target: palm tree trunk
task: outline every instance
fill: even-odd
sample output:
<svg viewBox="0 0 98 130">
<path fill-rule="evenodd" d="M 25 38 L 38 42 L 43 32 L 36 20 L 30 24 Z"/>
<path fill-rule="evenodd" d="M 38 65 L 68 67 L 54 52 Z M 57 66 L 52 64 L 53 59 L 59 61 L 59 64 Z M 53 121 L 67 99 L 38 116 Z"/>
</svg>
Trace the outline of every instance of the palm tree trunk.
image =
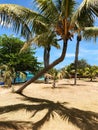
<svg viewBox="0 0 98 130">
<path fill-rule="evenodd" d="M 56 82 L 57 81 L 53 80 L 53 88 L 57 87 L 56 86 Z"/>
<path fill-rule="evenodd" d="M 44 48 L 44 65 L 45 69 L 49 64 L 50 54 L 50 45 L 48 48 Z"/>
<path fill-rule="evenodd" d="M 78 35 L 77 38 L 76 50 L 75 55 L 75 74 L 74 81 L 74 85 L 76 85 L 77 81 L 76 83 L 77 79 L 77 73 L 78 61 L 79 50 L 79 46 L 81 39 L 81 35 Z"/>
<path fill-rule="evenodd" d="M 67 49 L 67 46 L 68 40 L 66 39 L 63 44 L 63 48 L 61 56 L 56 60 L 52 63 L 42 70 L 36 75 L 31 79 L 25 83 L 24 84 L 23 86 L 16 91 L 16 93 L 20 93 L 30 84 L 35 81 L 46 72 L 50 69 L 54 67 L 56 65 L 63 61 L 65 57 Z"/>
<path fill-rule="evenodd" d="M 45 68 L 49 65 L 50 55 L 50 44 L 49 46 L 44 48 L 44 68 Z M 48 80 L 45 76 L 44 81 L 46 83 L 48 83 Z"/>
</svg>

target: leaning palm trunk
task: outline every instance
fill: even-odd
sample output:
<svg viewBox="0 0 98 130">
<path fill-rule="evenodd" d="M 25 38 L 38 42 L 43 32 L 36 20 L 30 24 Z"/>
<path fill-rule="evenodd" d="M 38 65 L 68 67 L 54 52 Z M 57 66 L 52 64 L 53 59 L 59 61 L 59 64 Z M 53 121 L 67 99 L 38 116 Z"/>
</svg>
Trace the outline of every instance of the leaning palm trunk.
<svg viewBox="0 0 98 130">
<path fill-rule="evenodd" d="M 74 81 L 74 85 L 76 85 L 77 77 L 77 73 L 78 61 L 79 49 L 79 47 L 81 39 L 81 35 L 78 35 L 77 38 L 76 50 L 75 55 L 75 74 Z"/>
<path fill-rule="evenodd" d="M 30 84 L 35 81 L 46 72 L 52 68 L 56 65 L 63 61 L 64 60 L 67 49 L 67 46 L 68 40 L 65 40 L 63 44 L 63 48 L 61 56 L 56 60 L 45 68 L 36 75 L 30 80 L 26 82 L 23 86 L 16 91 L 16 93 L 21 93 L 23 90 L 24 89 Z"/>
</svg>

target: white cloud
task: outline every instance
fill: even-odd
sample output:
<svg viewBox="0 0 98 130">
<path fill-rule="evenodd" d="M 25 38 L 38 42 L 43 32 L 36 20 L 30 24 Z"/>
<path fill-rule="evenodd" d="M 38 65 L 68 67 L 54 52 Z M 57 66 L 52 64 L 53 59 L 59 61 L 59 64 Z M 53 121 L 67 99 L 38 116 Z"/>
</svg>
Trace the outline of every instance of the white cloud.
<svg viewBox="0 0 98 130">
<path fill-rule="evenodd" d="M 95 55 L 97 56 L 98 54 L 98 50 L 93 50 L 81 48 L 79 53 L 81 57 L 82 56 L 87 55 L 89 56 L 92 55 L 90 56 Z"/>
<path fill-rule="evenodd" d="M 69 58 L 75 57 L 75 54 L 73 53 L 68 53 L 67 52 L 66 57 Z"/>
</svg>

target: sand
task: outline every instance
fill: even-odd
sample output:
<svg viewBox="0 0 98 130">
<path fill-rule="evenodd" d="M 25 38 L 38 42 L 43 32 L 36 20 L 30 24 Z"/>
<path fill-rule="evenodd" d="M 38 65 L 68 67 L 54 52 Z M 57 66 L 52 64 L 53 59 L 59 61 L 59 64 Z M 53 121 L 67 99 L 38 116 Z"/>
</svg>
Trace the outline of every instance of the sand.
<svg viewBox="0 0 98 130">
<path fill-rule="evenodd" d="M 52 104 L 59 104 L 63 103 L 64 107 L 70 109 L 68 110 L 73 110 L 73 113 L 74 117 L 80 115 L 78 116 L 82 115 L 89 120 L 89 116 L 86 115 L 86 113 L 92 116 L 94 113 L 97 117 L 98 115 L 98 82 L 89 82 L 89 80 L 79 80 L 77 81 L 77 85 L 73 85 L 73 79 L 61 79 L 63 80 L 59 80 L 56 84 L 56 88 L 54 90 L 51 83 L 47 84 L 41 83 L 33 83 L 29 85 L 25 90 L 24 88 L 23 94 L 28 97 L 28 100 L 24 100 L 25 98 L 21 95 L 13 93 L 12 92 L 11 88 L 8 88 L 0 87 L 0 130 L 33 130 L 31 129 L 37 130 L 35 126 L 34 128 L 34 123 L 38 122 L 39 121 L 46 115 L 48 110 L 52 110 L 51 109 L 47 109 L 45 106 L 47 103 L 49 108 L 52 108 Z M 80 128 L 76 126 L 69 122 L 69 118 L 66 119 L 66 121 L 59 116 L 56 112 L 53 112 L 54 116 L 54 119 L 51 115 L 49 121 L 45 122 L 40 128 L 40 130 L 80 130 L 81 127 L 83 130 L 98 130 L 98 118 L 94 116 L 94 119 L 97 123 L 92 127 L 94 128 L 89 129 L 89 125 L 86 129 L 83 129 L 85 127 L 80 126 Z M 17 90 L 22 85 L 14 85 L 14 89 Z M 35 111 L 35 116 L 31 117 L 34 113 Z M 91 122 L 91 124 L 90 128 L 94 122 Z M 26 109 L 30 110 L 32 111 L 27 111 Z M 51 101 L 53 102 L 51 104 L 50 100 Z M 38 112 L 35 110 L 39 110 Z M 41 106 L 42 104 L 42 107 L 38 107 Z M 79 118 L 81 117 L 76 117 Z"/>
</svg>

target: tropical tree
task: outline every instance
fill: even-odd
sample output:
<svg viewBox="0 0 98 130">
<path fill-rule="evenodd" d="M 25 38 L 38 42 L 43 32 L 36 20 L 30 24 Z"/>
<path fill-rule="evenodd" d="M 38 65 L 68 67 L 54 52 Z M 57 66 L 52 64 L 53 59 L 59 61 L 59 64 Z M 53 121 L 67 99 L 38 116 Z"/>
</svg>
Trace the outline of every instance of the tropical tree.
<svg viewBox="0 0 98 130">
<path fill-rule="evenodd" d="M 41 64 L 36 60 L 38 59 L 34 56 L 35 54 L 35 50 L 30 48 L 30 47 L 24 52 L 23 53 L 19 53 L 20 51 L 20 50 L 24 44 L 25 43 L 18 38 L 11 36 L 8 37 L 7 35 L 2 35 L 4 36 L 0 36 L 0 65 L 5 64 L 9 66 L 11 66 L 15 69 L 16 73 L 18 71 L 26 71 L 26 70 L 34 72 L 32 73 L 37 73 L 35 72 L 39 71 L 39 68 Z"/>
<path fill-rule="evenodd" d="M 1 66 L 0 64 L 0 68 L 2 75 L 1 73 L 2 81 L 5 83 L 3 84 L 9 86 L 7 87 L 12 87 L 12 92 L 14 92 L 14 87 L 12 85 L 13 80 L 15 84 L 15 80 L 17 77 L 17 72 L 16 74 L 15 68 L 12 67 L 12 66 L 4 64 L 2 64 Z M 26 80 L 26 74 L 25 73 L 20 71 L 19 74 L 19 75 L 21 78 L 22 79 Z"/>
<path fill-rule="evenodd" d="M 90 32 L 93 31 L 93 33 L 92 33 L 93 35 L 94 36 L 95 36 L 94 29 L 96 31 L 97 29 L 98 31 L 98 28 L 95 29 L 95 27 L 93 27 L 94 21 L 94 14 L 98 16 L 97 7 L 98 2 L 97 4 L 97 2 L 93 0 L 94 1 L 88 0 L 90 1 L 84 0 L 76 12 L 77 13 L 74 13 L 73 19 L 75 20 L 76 18 L 76 24 L 78 29 L 76 29 L 78 34 L 77 37 L 76 51 L 75 56 L 75 73 L 74 84 L 76 84 L 77 74 L 77 66 L 78 62 L 77 64 L 78 60 L 79 48 L 80 41 L 82 40 L 82 32 L 85 31 L 83 32 L 88 33 L 87 35 L 86 33 L 87 37 L 89 35 L 89 37 L 92 36 L 91 34 L 90 36 L 89 33 L 85 30 L 88 30 L 89 28 Z M 86 21 L 84 24 L 83 21 L 86 17 Z M 81 19 L 81 23 L 80 21 Z M 83 36 L 85 37 L 85 35 Z"/>
<path fill-rule="evenodd" d="M 93 19 L 92 15 L 93 15 L 94 12 L 97 16 L 97 6 L 98 2 L 97 1 L 94 7 L 94 4 L 90 1 L 84 0 L 79 8 L 75 13 L 74 15 L 73 15 L 75 7 L 75 0 L 64 0 L 60 1 L 60 0 L 55 1 L 49 0 L 35 0 L 37 4 L 38 10 L 39 8 L 38 13 L 37 13 L 28 9 L 17 5 L 5 4 L 0 5 L 1 23 L 3 22 L 4 24 L 2 25 L 9 25 L 9 23 L 10 23 L 14 30 L 19 32 L 20 28 L 21 30 L 21 35 L 25 36 L 26 38 L 30 38 L 32 30 L 33 31 L 39 33 L 40 33 L 40 29 L 41 31 L 46 29 L 45 33 L 47 32 L 47 28 L 54 32 L 58 35 L 61 36 L 63 43 L 62 53 L 60 57 L 44 69 L 40 72 L 32 79 L 24 84 L 17 92 L 19 93 L 28 85 L 34 81 L 44 73 L 62 61 L 63 61 L 64 58 L 66 53 L 68 41 L 70 39 L 71 41 L 73 36 L 74 30 L 74 28 L 77 26 L 81 27 L 82 29 L 86 26 L 84 22 L 92 23 Z M 31 39 L 28 43 L 32 42 L 35 39 Z M 18 12 L 18 16 L 17 14 Z M 84 20 L 85 17 L 85 21 Z"/>
<path fill-rule="evenodd" d="M 67 66 L 65 66 L 65 67 L 59 70 L 58 77 L 63 78 L 70 78 L 71 76 L 69 72 L 68 71 Z"/>
<path fill-rule="evenodd" d="M 81 59 L 77 61 L 77 73 L 79 78 L 82 77 L 83 77 L 83 73 L 85 72 L 85 68 L 89 67 L 90 66 L 85 59 Z M 66 67 L 66 70 L 70 76 L 70 77 L 74 77 L 75 75 L 75 62 L 72 63 Z"/>
<path fill-rule="evenodd" d="M 32 51 L 29 47 L 25 52 L 21 53 L 19 53 L 20 50 L 24 44 L 24 42 L 19 39 L 12 36 L 2 35 L 4 36 L 0 36 L 0 66 L 4 65 L 3 64 L 7 66 L 9 67 L 7 68 L 14 68 L 14 70 L 17 76 L 18 74 L 21 75 L 20 72 L 23 72 L 29 70 L 27 71 L 32 71 L 34 74 L 37 73 L 38 70 L 39 72 L 40 66 L 41 65 L 38 61 L 37 63 L 37 59 L 34 55 L 35 53 L 33 49 Z M 15 75 L 14 81 L 15 83 L 16 77 Z"/>
<path fill-rule="evenodd" d="M 79 46 L 81 39 L 81 35 L 78 35 L 77 38 L 76 50 L 75 55 L 75 72 L 74 85 L 76 85 L 77 73 L 78 61 L 79 50 Z"/>
<path fill-rule="evenodd" d="M 96 66 L 88 66 L 90 67 L 86 67 L 85 70 L 84 76 L 90 78 L 90 81 L 94 80 L 92 79 L 95 78 L 98 73 L 98 67 Z"/>
<path fill-rule="evenodd" d="M 90 66 L 89 65 L 85 59 L 81 59 L 79 60 L 78 61 L 78 69 L 83 69 L 83 71 L 86 67 Z"/>
<path fill-rule="evenodd" d="M 82 60 L 78 60 L 77 68 L 77 72 L 78 76 L 79 79 L 83 77 L 85 72 L 85 68 L 86 68 L 90 66 L 85 59 L 80 59 Z"/>
<path fill-rule="evenodd" d="M 55 68 L 53 68 L 48 71 L 48 72 L 51 76 L 51 78 L 53 81 L 52 87 L 55 88 L 56 86 L 56 82 L 58 78 L 59 80 L 59 71 Z"/>
<path fill-rule="evenodd" d="M 78 60 L 79 50 L 79 46 L 81 39 L 82 41 L 82 36 L 83 34 L 83 37 L 87 40 L 92 39 L 90 38 L 94 38 L 96 42 L 96 39 L 98 35 L 98 27 L 87 27 L 83 29 L 85 30 L 81 31 L 84 33 L 82 34 L 78 34 L 77 39 L 76 49 L 75 58 L 75 74 L 74 83 L 76 86 L 77 73 Z M 80 73 L 81 71 L 78 70 Z M 90 26 L 91 26 L 91 25 L 90 24 Z M 92 26 L 93 26 L 93 25 L 92 24 Z"/>
<path fill-rule="evenodd" d="M 75 67 L 74 63 L 72 63 L 66 67 L 66 70 L 69 74 L 71 78 L 73 78 L 75 74 Z"/>
<path fill-rule="evenodd" d="M 14 68 L 11 67 L 6 65 L 1 65 L 0 68 L 1 71 L 3 71 L 2 74 L 3 72 L 2 76 L 5 84 L 6 85 L 9 87 L 11 87 L 12 81 L 16 76 L 16 74 Z"/>
<path fill-rule="evenodd" d="M 60 35 L 61 35 L 62 38 L 64 42 L 63 45 L 63 50 L 61 55 L 60 58 L 59 58 L 51 64 L 46 68 L 39 73 L 38 74 L 37 76 L 36 76 L 31 80 L 25 84 L 23 86 L 20 91 L 19 89 L 18 92 L 22 91 L 22 89 L 23 89 L 29 84 L 33 81 L 35 80 L 48 70 L 63 60 L 65 56 L 65 54 L 67 47 L 67 43 L 68 39 L 72 38 L 71 37 L 71 34 L 70 34 L 68 29 L 67 29 L 69 26 L 67 22 L 68 22 L 67 18 L 70 17 L 71 17 L 73 9 L 74 9 L 75 2 L 74 1 L 70 1 L 72 2 L 72 5 L 71 5 L 68 3 L 58 3 L 60 7 L 59 9 L 58 6 L 58 5 L 54 3 L 50 0 L 51 1 L 45 1 L 45 3 L 43 4 L 44 1 L 38 1 L 40 6 L 40 3 L 42 7 L 40 9 L 44 11 L 43 12 L 43 16 L 45 15 L 44 19 L 42 16 L 42 15 L 38 15 L 38 14 L 30 10 L 30 11 L 27 9 L 26 8 L 15 5 L 1 5 L 1 11 L 0 11 L 2 15 L 2 11 L 6 13 L 3 13 L 3 16 L 6 17 L 8 16 L 9 21 L 8 19 L 8 21 L 13 23 L 14 20 L 15 22 L 15 18 L 16 14 L 15 16 L 16 10 L 21 10 L 20 11 L 20 12 L 18 11 L 18 17 L 20 18 L 19 16 L 21 15 L 21 19 L 23 20 L 23 23 L 25 20 L 26 25 L 27 23 L 29 28 L 29 23 L 33 22 L 33 23 L 32 27 L 36 22 L 37 26 L 37 29 L 39 27 L 38 24 L 38 19 L 40 24 L 41 22 L 39 21 L 44 21 L 45 23 L 45 20 L 49 21 L 47 22 L 48 24 L 48 29 L 50 25 L 52 27 L 52 31 L 54 28 L 56 32 Z M 65 8 L 68 10 L 64 11 L 64 8 L 65 4 L 71 9 L 69 11 L 67 7 Z M 7 24 L 8 24 L 7 20 L 4 20 L 2 16 L 1 21 L 2 21 L 6 23 Z M 22 14 L 22 13 L 24 9 L 27 14 L 24 17 L 24 13 Z M 47 7 L 47 10 L 43 10 L 44 9 L 44 8 L 47 4 L 48 3 L 49 3 Z M 11 13 L 12 12 L 10 16 L 10 14 L 8 15 L 8 9 Z M 34 19 L 33 15 L 37 16 L 39 16 L 35 18 L 37 19 Z M 14 19 L 13 17 L 12 13 L 13 15 L 14 13 Z M 65 17 L 65 20 L 62 18 Z M 39 32 L 41 27 L 40 25 Z M 21 35 L 25 35 L 24 33 Z M 22 19 L 22 15 L 23 17 L 23 19 Z M 47 20 L 46 18 L 47 18 L 49 19 Z M 22 22 L 19 23 L 22 24 Z M 51 6 L 51 11 L 50 9 Z M 15 8 L 14 10 L 12 9 Z M 31 16 L 30 14 L 31 11 Z M 32 20 L 31 18 L 32 15 Z M 32 28 L 35 29 L 36 29 L 36 28 Z M 64 27 L 64 31 L 63 29 Z M 61 15 L 63 16 L 60 16 Z M 25 17 L 26 16 L 28 17 Z"/>
<path fill-rule="evenodd" d="M 83 78 L 84 70 L 82 69 L 77 69 L 77 72 L 79 80 L 81 79 L 79 78 Z"/>
<path fill-rule="evenodd" d="M 77 66 L 78 62 L 79 48 L 80 42 L 82 39 L 82 37 L 87 40 L 89 40 L 93 38 L 95 39 L 95 42 L 98 35 L 98 27 L 94 27 L 93 23 L 94 24 L 93 22 L 89 24 L 87 22 L 88 26 L 89 27 L 84 27 L 84 28 L 80 33 L 80 30 L 77 36 L 77 42 L 76 47 L 75 60 L 75 75 L 74 84 L 76 84 L 77 74 Z M 91 26 L 92 26 L 92 27 L 91 28 Z"/>
<path fill-rule="evenodd" d="M 57 68 L 53 68 L 47 72 L 49 72 L 49 74 L 53 77 L 50 79 L 53 79 L 53 88 L 57 87 L 56 86 L 56 81 L 59 79 L 70 78 L 70 75 L 67 70 L 67 67 L 65 67 L 59 70 L 55 69 Z"/>
<path fill-rule="evenodd" d="M 49 65 L 50 61 L 49 63 L 50 58 L 50 54 L 51 46 L 53 46 L 57 48 L 60 48 L 59 44 L 57 42 L 57 38 L 55 33 L 51 31 L 49 34 L 49 32 L 43 33 L 43 32 L 35 37 L 33 42 L 34 42 L 36 46 L 36 43 L 39 47 L 43 47 L 44 49 L 44 53 L 43 57 L 44 65 L 45 68 Z"/>
<path fill-rule="evenodd" d="M 36 36 L 34 39 L 35 45 L 36 43 L 39 47 L 43 47 L 44 49 L 43 60 L 45 69 L 49 64 L 50 62 L 50 54 L 51 46 L 53 46 L 57 48 L 60 48 L 59 44 L 57 42 L 56 34 L 53 32 L 48 33 L 50 32 L 46 33 L 42 33 Z M 47 83 L 48 82 L 46 77 L 45 79 L 45 83 Z"/>
</svg>

